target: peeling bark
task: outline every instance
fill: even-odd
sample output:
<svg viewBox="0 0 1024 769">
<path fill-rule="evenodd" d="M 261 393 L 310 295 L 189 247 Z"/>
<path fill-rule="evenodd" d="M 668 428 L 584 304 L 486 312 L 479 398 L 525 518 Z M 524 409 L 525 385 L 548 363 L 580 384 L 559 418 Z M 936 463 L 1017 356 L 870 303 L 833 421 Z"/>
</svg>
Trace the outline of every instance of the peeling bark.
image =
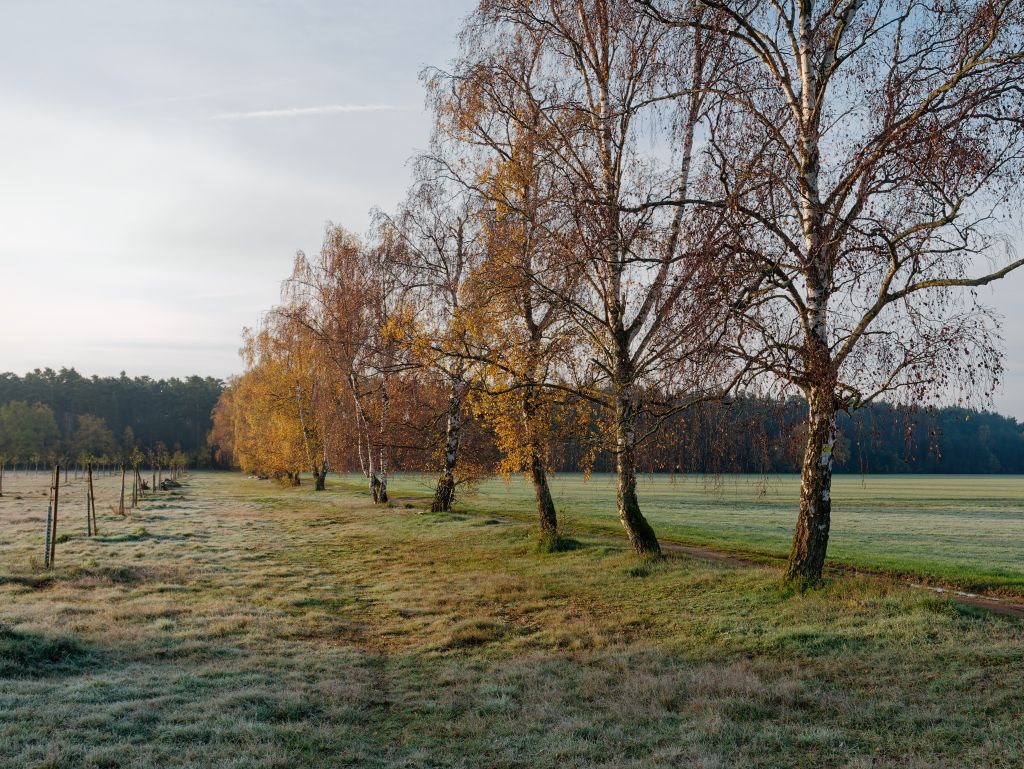
<svg viewBox="0 0 1024 769">
<path fill-rule="evenodd" d="M 431 512 L 451 512 L 456 487 L 454 473 L 459 453 L 462 423 L 462 407 L 465 391 L 464 383 L 457 379 L 452 382 L 451 393 L 447 410 L 445 449 L 441 474 L 437 483 L 431 508 Z"/>
</svg>

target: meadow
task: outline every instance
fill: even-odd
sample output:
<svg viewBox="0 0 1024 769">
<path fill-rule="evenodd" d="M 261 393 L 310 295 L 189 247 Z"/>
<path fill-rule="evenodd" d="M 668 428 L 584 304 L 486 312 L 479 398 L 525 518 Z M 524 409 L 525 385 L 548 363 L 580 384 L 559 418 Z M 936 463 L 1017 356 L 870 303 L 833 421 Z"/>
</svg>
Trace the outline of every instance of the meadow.
<svg viewBox="0 0 1024 769">
<path fill-rule="evenodd" d="M 780 586 L 777 570 L 668 554 L 660 560 L 639 560 L 628 552 L 611 510 L 613 490 L 606 479 L 558 478 L 555 491 L 572 548 L 544 555 L 534 549 L 528 486 L 488 480 L 452 514 L 427 514 L 424 480 L 408 476 L 393 482 L 391 506 L 375 508 L 351 479 L 332 479 L 323 494 L 225 474 L 189 475 L 182 489 L 147 496 L 129 517 L 111 514 L 119 477 L 99 478 L 99 535 L 85 537 L 84 486 L 72 480 L 63 490 L 56 568 L 41 571 L 47 477 L 9 475 L 0 504 L 0 767 L 849 767 L 1016 767 L 1024 764 L 1024 627 L 1019 620 L 979 611 L 893 580 L 833 574 L 822 589 L 796 594 Z M 838 479 L 834 554 L 840 559 L 951 576 L 969 574 L 1015 592 L 1019 576 L 1021 479 L 908 479 Z M 766 554 L 784 552 L 793 518 L 789 478 L 768 485 L 742 477 L 707 488 L 698 480 L 645 479 L 640 498 L 661 536 Z"/>
<path fill-rule="evenodd" d="M 833 520 L 829 549 L 829 560 L 836 565 L 909 576 L 918 580 L 995 593 L 1024 594 L 1024 476 L 962 475 L 835 475 L 833 490 Z M 799 475 L 730 475 L 714 477 L 674 477 L 647 474 L 637 479 L 642 510 L 664 540 L 709 547 L 748 556 L 776 559 L 787 555 L 795 522 L 799 491 Z M 615 512 L 615 476 L 600 473 L 588 479 L 579 474 L 558 474 L 552 480 L 552 492 L 564 529 L 622 535 Z M 476 512 L 533 519 L 533 488 L 516 478 L 486 480 L 463 498 L 464 507 Z M 428 494 L 431 479 L 408 475 L 393 477 L 390 486 L 400 494 Z M 361 478 L 349 475 L 344 481 L 353 489 L 362 488 Z"/>
</svg>

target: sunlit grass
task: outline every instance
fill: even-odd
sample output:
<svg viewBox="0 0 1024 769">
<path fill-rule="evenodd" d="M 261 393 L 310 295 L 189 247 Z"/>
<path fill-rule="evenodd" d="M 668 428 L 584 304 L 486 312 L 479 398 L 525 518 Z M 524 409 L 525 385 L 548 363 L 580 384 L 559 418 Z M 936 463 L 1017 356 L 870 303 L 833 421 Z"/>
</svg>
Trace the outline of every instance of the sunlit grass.
<svg viewBox="0 0 1024 769">
<path fill-rule="evenodd" d="M 735 568 L 677 556 L 642 562 L 626 552 L 621 538 L 595 534 L 582 512 L 567 514 L 575 548 L 538 554 L 531 525 L 517 520 L 515 486 L 489 504 L 485 493 L 449 516 L 421 512 L 414 478 L 393 485 L 393 507 L 376 507 L 336 482 L 325 494 L 214 474 L 193 476 L 179 495 L 147 500 L 129 519 L 100 515 L 100 537 L 85 538 L 84 506 L 71 483 L 61 518 L 69 540 L 57 547 L 57 569 L 45 574 L 31 564 L 41 552 L 46 496 L 4 494 L 0 508 L 0 767 L 336 767 L 777 767 L 1014 767 L 1024 762 L 1024 634 L 1015 620 L 960 611 L 948 601 L 917 591 L 860 579 L 838 578 L 819 591 L 798 595 L 783 590 L 771 570 Z M 14 477 L 7 484 L 27 490 L 27 479 Z M 113 495 L 113 479 L 98 490 Z"/>
</svg>

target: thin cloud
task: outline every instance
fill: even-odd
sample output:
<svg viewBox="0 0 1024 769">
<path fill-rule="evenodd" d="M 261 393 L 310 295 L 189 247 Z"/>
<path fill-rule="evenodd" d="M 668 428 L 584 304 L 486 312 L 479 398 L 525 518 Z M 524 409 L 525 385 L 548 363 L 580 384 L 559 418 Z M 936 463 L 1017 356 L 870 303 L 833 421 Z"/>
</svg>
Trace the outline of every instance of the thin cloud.
<svg viewBox="0 0 1024 769">
<path fill-rule="evenodd" d="M 139 100 L 122 106 L 117 109 L 130 109 L 196 101 L 201 101 L 260 90 L 276 86 L 296 83 L 309 79 L 297 77 L 280 77 L 271 80 L 215 90 L 197 94 L 158 97 Z"/>
<path fill-rule="evenodd" d="M 205 118 L 205 120 L 218 120 L 222 121 L 233 120 L 262 119 L 335 114 L 383 112 L 394 111 L 406 111 L 412 108 L 385 104 L 340 104 L 338 105 L 324 105 L 308 107 L 240 112 L 222 113 Z"/>
</svg>

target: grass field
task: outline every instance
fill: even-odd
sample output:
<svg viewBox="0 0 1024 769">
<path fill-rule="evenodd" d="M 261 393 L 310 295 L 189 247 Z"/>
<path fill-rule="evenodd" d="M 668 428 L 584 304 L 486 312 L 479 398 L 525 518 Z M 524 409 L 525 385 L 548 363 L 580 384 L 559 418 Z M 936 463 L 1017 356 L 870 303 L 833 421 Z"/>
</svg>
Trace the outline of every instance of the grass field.
<svg viewBox="0 0 1024 769">
<path fill-rule="evenodd" d="M 458 514 L 423 514 L 418 480 L 395 483 L 392 507 L 372 507 L 361 494 L 336 483 L 323 494 L 220 474 L 196 474 L 179 490 L 147 499 L 129 519 L 101 512 L 99 537 L 84 537 L 84 487 L 73 482 L 64 488 L 56 570 L 40 572 L 47 479 L 9 475 L 0 504 L 0 766 L 5 767 L 832 767 L 1020 767 L 1024 761 L 1024 626 L 1016 620 L 965 610 L 938 596 L 875 580 L 841 577 L 805 595 L 785 592 L 771 569 L 739 568 L 676 555 L 641 562 L 624 550 L 622 539 L 605 536 L 608 485 L 560 479 L 556 496 L 578 548 L 544 556 L 533 551 L 527 488 L 486 485 Z M 959 569 L 956 548 L 974 540 L 956 525 L 978 525 L 991 544 L 984 567 L 1012 574 L 1020 536 L 994 537 L 1000 519 L 1019 528 L 1019 479 L 991 494 L 929 478 L 919 487 L 926 499 L 898 502 L 896 488 L 843 479 L 837 491 L 835 551 L 845 558 L 890 558 L 906 527 L 917 541 L 940 540 L 931 551 L 902 545 L 919 562 L 950 570 Z M 748 548 L 764 530 L 768 549 L 784 549 L 792 517 L 781 487 L 760 498 L 745 485 L 705 498 L 696 487 L 643 482 L 642 499 L 661 534 Z M 117 479 L 103 478 L 98 489 L 109 510 Z"/>
<path fill-rule="evenodd" d="M 833 522 L 828 557 L 836 563 L 944 582 L 973 590 L 1024 594 L 1024 476 L 836 475 L 833 490 Z M 715 479 L 644 476 L 638 481 L 642 509 L 662 538 L 747 554 L 786 556 L 795 523 L 799 489 L 799 476 L 729 475 Z M 622 536 L 615 512 L 615 477 L 599 474 L 587 481 L 579 474 L 556 475 L 551 484 L 556 505 L 567 530 L 605 531 Z M 463 504 L 464 509 L 528 519 L 533 515 L 532 487 L 518 478 L 507 483 L 499 479 L 486 481 Z M 391 481 L 398 493 L 426 493 L 428 480 L 409 475 Z M 353 488 L 361 486 L 357 477 L 345 478 Z"/>
</svg>

